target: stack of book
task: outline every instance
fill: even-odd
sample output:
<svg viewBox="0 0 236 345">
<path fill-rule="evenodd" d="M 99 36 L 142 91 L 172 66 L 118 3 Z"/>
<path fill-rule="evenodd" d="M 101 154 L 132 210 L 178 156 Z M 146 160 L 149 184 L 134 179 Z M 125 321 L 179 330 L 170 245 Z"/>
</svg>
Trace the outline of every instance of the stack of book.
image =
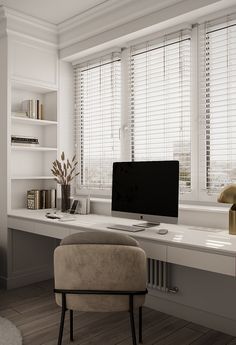
<svg viewBox="0 0 236 345">
<path fill-rule="evenodd" d="M 56 189 L 42 190 L 34 190 L 36 189 L 27 191 L 27 208 L 36 210 L 39 209 L 43 209 L 56 208 Z"/>
<path fill-rule="evenodd" d="M 26 113 L 29 118 L 37 119 L 41 120 L 43 116 L 43 108 L 42 104 L 39 99 L 32 99 L 28 100 L 24 100 L 22 103 L 22 111 Z"/>
<path fill-rule="evenodd" d="M 32 137 L 16 135 L 12 135 L 11 138 L 11 143 L 14 145 L 26 145 L 35 146 L 39 145 L 39 143 L 38 138 Z"/>
<path fill-rule="evenodd" d="M 44 209 L 51 208 L 56 208 L 56 191 L 55 189 L 51 189 L 49 190 L 41 190 L 40 193 L 41 197 L 40 198 L 40 208 Z"/>
</svg>

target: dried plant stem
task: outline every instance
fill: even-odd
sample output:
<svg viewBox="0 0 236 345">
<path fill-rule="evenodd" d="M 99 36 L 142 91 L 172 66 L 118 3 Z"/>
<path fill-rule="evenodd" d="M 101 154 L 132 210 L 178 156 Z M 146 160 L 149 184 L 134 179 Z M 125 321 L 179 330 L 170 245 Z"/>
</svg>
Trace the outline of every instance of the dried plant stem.
<svg viewBox="0 0 236 345">
<path fill-rule="evenodd" d="M 55 179 L 59 184 L 64 185 L 68 185 L 75 177 L 79 175 L 79 172 L 76 173 L 76 167 L 78 163 L 76 160 L 75 162 L 76 156 L 74 155 L 71 162 L 67 157 L 66 159 L 64 152 L 62 152 L 61 155 L 61 162 L 58 160 L 53 161 L 52 166 L 51 172 L 55 177 Z"/>
</svg>

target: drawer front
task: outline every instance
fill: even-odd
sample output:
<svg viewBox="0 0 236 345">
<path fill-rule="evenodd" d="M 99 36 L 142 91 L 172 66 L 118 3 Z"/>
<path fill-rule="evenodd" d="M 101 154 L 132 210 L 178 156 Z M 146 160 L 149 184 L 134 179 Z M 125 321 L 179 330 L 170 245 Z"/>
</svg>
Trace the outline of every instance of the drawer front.
<svg viewBox="0 0 236 345">
<path fill-rule="evenodd" d="M 184 266 L 195 268 L 227 275 L 235 276 L 235 258 L 218 254 L 212 253 L 203 252 L 189 249 L 172 247 L 168 246 L 167 251 L 167 262 Z"/>
<path fill-rule="evenodd" d="M 55 238 L 60 239 L 62 239 L 67 236 L 70 235 L 70 229 L 65 226 L 59 226 L 56 224 L 47 224 L 35 223 L 35 233 L 39 235 Z"/>
<path fill-rule="evenodd" d="M 8 217 L 8 228 L 18 230 L 44 236 L 60 239 L 62 239 L 70 234 L 70 229 L 63 226 L 63 227 L 56 224 L 48 224 L 37 222 L 33 220 L 28 220 L 11 217 Z"/>
<path fill-rule="evenodd" d="M 156 243 L 153 243 L 149 241 L 141 240 L 137 239 L 141 248 L 144 250 L 148 258 L 154 259 L 162 261 L 166 261 L 166 256 L 167 248 L 165 245 L 161 245 Z"/>
<path fill-rule="evenodd" d="M 25 231 L 28 232 L 33 232 L 34 234 L 34 230 L 35 222 L 33 221 L 22 219 L 12 217 L 8 217 L 8 228 Z"/>
</svg>

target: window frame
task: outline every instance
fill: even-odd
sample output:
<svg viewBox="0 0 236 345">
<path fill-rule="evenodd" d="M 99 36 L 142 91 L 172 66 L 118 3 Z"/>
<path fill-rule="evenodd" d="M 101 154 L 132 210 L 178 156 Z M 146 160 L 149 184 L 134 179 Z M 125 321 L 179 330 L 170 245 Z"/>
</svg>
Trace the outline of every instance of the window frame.
<svg viewBox="0 0 236 345">
<path fill-rule="evenodd" d="M 236 20 L 236 11 L 229 14 L 226 10 L 226 13 L 218 16 L 214 15 L 208 16 L 202 19 L 198 26 L 198 44 L 200 48 L 198 50 L 197 76 L 198 78 L 198 102 L 199 106 L 198 117 L 199 128 L 198 130 L 199 136 L 204 139 L 200 140 L 199 141 L 198 147 L 199 151 L 198 160 L 199 164 L 198 169 L 199 174 L 198 193 L 198 197 L 195 201 L 198 203 L 212 203 L 217 204 L 217 199 L 219 192 L 210 194 L 206 188 L 206 182 L 207 178 L 206 171 L 206 150 L 205 129 L 206 131 L 205 122 L 201 119 L 205 114 L 205 109 L 204 105 L 206 101 L 206 94 L 205 89 L 206 85 L 205 72 L 205 61 L 206 59 L 205 54 L 206 38 L 206 34 L 208 23 L 211 25 L 221 25 L 225 23 L 229 20 Z"/>
<path fill-rule="evenodd" d="M 217 195 L 209 195 L 205 189 L 205 160 L 202 154 L 205 149 L 205 141 L 203 140 L 205 131 L 205 125 L 200 122 L 203 100 L 205 97 L 202 86 L 205 81 L 202 74 L 205 61 L 203 54 L 205 38 L 205 24 L 208 19 L 212 21 L 219 17 L 211 15 L 209 18 L 205 17 L 197 24 L 192 25 L 191 30 L 191 136 L 192 140 L 191 151 L 192 162 L 191 167 L 192 191 L 184 194 L 180 195 L 180 202 L 188 204 L 217 204 Z M 131 161 L 131 153 L 129 119 L 130 90 L 129 79 L 129 72 L 130 54 L 131 46 L 137 43 L 141 43 L 175 31 L 175 27 L 173 27 L 158 33 L 149 35 L 147 37 L 139 38 L 129 43 L 126 48 L 121 48 L 121 116 L 120 139 L 120 150 L 121 154 L 120 161 Z M 80 187 L 76 180 L 76 193 L 80 195 L 85 194 L 95 197 L 100 197 L 111 198 L 111 190 L 85 190 Z M 186 26 L 178 26 L 176 30 L 186 29 Z"/>
</svg>

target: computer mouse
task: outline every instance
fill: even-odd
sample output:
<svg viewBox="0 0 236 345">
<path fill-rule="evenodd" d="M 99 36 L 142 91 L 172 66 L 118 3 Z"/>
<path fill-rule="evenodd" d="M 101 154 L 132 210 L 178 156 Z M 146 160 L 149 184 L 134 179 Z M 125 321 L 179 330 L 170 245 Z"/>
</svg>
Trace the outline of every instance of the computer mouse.
<svg viewBox="0 0 236 345">
<path fill-rule="evenodd" d="M 164 235 L 168 233 L 168 229 L 159 229 L 157 232 L 157 234 Z"/>
</svg>

